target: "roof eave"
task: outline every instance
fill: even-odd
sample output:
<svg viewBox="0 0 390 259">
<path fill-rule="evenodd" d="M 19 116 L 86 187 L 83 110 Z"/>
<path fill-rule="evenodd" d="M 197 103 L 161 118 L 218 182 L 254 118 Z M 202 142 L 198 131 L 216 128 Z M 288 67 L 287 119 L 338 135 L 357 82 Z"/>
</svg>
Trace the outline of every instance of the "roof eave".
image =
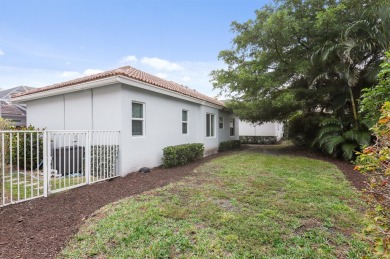
<svg viewBox="0 0 390 259">
<path fill-rule="evenodd" d="M 29 94 L 15 97 L 13 97 L 9 100 L 12 102 L 18 103 L 22 103 L 28 101 L 39 99 L 52 96 L 69 93 L 78 91 L 83 90 L 85 90 L 102 86 L 118 83 L 117 77 L 115 76 L 111 76 L 113 77 L 109 77 L 96 80 L 92 81 L 85 82 L 77 84 L 59 88 L 56 88 L 39 92 Z"/>
<path fill-rule="evenodd" d="M 44 91 L 15 97 L 11 97 L 11 102 L 20 103 L 52 96 L 90 89 L 116 83 L 121 83 L 134 86 L 140 88 L 170 96 L 207 106 L 218 109 L 224 108 L 224 106 L 213 103 L 170 90 L 156 86 L 152 84 L 147 83 L 134 79 L 119 75 L 91 81 L 90 81 L 68 86 Z"/>
<path fill-rule="evenodd" d="M 171 90 L 159 87 L 152 84 L 147 83 L 134 79 L 129 78 L 124 76 L 118 76 L 118 81 L 124 84 L 134 86 L 143 89 L 162 94 L 192 102 L 218 109 L 220 109 L 224 108 L 224 106 L 215 104 L 210 102 L 193 97 Z"/>
</svg>

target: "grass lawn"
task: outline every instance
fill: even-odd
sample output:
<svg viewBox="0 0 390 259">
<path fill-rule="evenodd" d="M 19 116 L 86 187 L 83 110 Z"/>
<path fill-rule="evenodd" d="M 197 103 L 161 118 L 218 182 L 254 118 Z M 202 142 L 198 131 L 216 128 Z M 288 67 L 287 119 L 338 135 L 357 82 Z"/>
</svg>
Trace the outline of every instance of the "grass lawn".
<svg viewBox="0 0 390 259">
<path fill-rule="evenodd" d="M 215 159 L 196 170 L 196 176 L 187 178 L 178 183 L 109 205 L 96 212 L 86 223 L 59 256 L 75 258 L 95 256 L 99 258 L 166 258 L 170 257 L 187 258 L 195 257 L 208 258 L 226 257 L 237 258 L 267 258 L 271 257 L 286 258 L 357 258 L 367 255 L 368 245 L 362 241 L 360 233 L 363 227 L 362 219 L 364 206 L 356 190 L 351 187 L 342 174 L 334 165 L 325 162 L 299 157 L 260 154 L 248 151 L 244 151 Z"/>
</svg>

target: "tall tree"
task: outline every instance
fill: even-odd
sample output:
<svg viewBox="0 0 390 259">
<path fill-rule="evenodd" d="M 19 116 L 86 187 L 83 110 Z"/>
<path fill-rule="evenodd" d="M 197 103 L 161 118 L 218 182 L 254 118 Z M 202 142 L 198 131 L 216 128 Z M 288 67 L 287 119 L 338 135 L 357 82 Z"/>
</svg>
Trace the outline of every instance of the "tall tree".
<svg viewBox="0 0 390 259">
<path fill-rule="evenodd" d="M 382 2 L 373 0 L 343 0 L 339 1 L 331 0 L 286 0 L 278 1 L 273 5 L 266 6 L 256 12 L 256 19 L 241 23 L 232 22 L 232 30 L 237 34 L 233 41 L 233 49 L 221 51 L 219 57 L 228 65 L 228 69 L 212 71 L 214 87 L 220 89 L 222 93 L 229 95 L 232 101 L 228 104 L 243 119 L 254 122 L 262 122 L 288 119 L 299 111 L 304 114 L 317 113 L 335 114 L 340 120 L 349 117 L 354 119 L 357 125 L 356 101 L 360 96 L 361 89 L 375 84 L 375 80 L 368 80 L 368 71 L 377 68 L 383 48 L 376 44 L 371 44 L 369 49 L 361 44 L 370 32 L 364 32 L 362 23 L 362 14 L 369 16 L 365 10 L 370 10 Z M 372 34 L 373 39 L 382 33 Z"/>
</svg>

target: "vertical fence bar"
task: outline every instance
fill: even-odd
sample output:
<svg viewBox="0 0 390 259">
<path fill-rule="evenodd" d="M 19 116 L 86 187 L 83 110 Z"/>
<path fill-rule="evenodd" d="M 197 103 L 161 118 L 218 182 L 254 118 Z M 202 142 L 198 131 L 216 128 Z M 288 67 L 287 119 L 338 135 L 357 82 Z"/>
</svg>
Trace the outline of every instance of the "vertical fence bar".
<svg viewBox="0 0 390 259">
<path fill-rule="evenodd" d="M 47 177 L 48 194 L 50 194 L 51 190 L 51 182 L 52 166 L 51 141 L 51 134 L 49 131 L 47 134 L 47 172 L 46 179 Z"/>
<path fill-rule="evenodd" d="M 37 170 L 36 168 L 37 172 L 36 172 L 37 174 L 37 193 L 39 197 L 40 195 L 40 173 L 39 169 L 40 165 L 40 148 L 39 137 L 39 133 L 37 132 L 36 136 L 37 140 L 36 144 L 37 148 Z"/>
<path fill-rule="evenodd" d="M 17 162 L 16 160 L 17 166 L 17 193 L 18 191 L 17 196 L 17 201 L 21 200 L 20 199 L 20 171 L 18 170 L 20 170 L 19 166 L 20 168 L 19 161 L 20 160 L 19 153 L 19 144 L 20 146 L 19 132 L 17 132 L 17 136 L 16 151 L 17 152 L 16 156 Z"/>
<path fill-rule="evenodd" d="M 5 185 L 5 155 L 5 151 L 4 146 L 5 148 L 4 141 L 4 133 L 2 133 L 2 151 L 2 205 L 5 205 L 5 190 L 6 192 Z"/>
<path fill-rule="evenodd" d="M 91 142 L 91 133 L 89 132 L 86 133 L 85 142 L 85 171 L 86 183 L 89 184 L 91 183 L 91 154 L 90 150 Z"/>
<path fill-rule="evenodd" d="M 49 184 L 48 177 L 49 173 L 48 162 L 48 138 L 47 134 L 48 135 L 47 131 L 44 131 L 43 134 L 43 193 L 44 197 L 47 197 L 48 195 Z"/>
<path fill-rule="evenodd" d="M 24 199 L 26 199 L 27 195 L 27 178 L 26 180 L 27 172 L 27 168 L 26 170 L 27 165 L 26 142 L 26 133 L 24 133 L 23 136 L 24 139 L 23 140 L 24 161 Z"/>
<path fill-rule="evenodd" d="M 11 132 L 10 134 L 10 171 L 9 169 L 10 173 L 10 201 L 12 204 L 13 200 L 13 177 L 12 173 L 13 169 L 12 157 L 13 141 L 13 136 Z"/>
</svg>

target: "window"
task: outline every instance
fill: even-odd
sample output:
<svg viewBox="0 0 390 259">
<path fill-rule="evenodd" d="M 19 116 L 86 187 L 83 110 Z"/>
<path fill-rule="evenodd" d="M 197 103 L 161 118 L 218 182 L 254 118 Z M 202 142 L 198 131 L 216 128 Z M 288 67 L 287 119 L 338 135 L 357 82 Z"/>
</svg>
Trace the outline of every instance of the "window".
<svg viewBox="0 0 390 259">
<path fill-rule="evenodd" d="M 235 121 L 236 120 L 232 119 L 230 121 L 230 136 L 234 136 L 235 134 Z"/>
<path fill-rule="evenodd" d="M 182 110 L 182 134 L 188 134 L 188 111 L 186 110 Z"/>
<path fill-rule="evenodd" d="M 224 127 L 224 119 L 221 115 L 219 118 L 219 129 L 223 129 Z"/>
<path fill-rule="evenodd" d="M 143 136 L 144 134 L 144 104 L 135 102 L 132 102 L 132 135 L 135 136 Z"/>
<path fill-rule="evenodd" d="M 216 115 L 207 113 L 206 116 L 206 136 L 209 137 L 214 137 L 215 135 L 215 125 L 214 127 L 215 121 L 215 116 Z"/>
</svg>

